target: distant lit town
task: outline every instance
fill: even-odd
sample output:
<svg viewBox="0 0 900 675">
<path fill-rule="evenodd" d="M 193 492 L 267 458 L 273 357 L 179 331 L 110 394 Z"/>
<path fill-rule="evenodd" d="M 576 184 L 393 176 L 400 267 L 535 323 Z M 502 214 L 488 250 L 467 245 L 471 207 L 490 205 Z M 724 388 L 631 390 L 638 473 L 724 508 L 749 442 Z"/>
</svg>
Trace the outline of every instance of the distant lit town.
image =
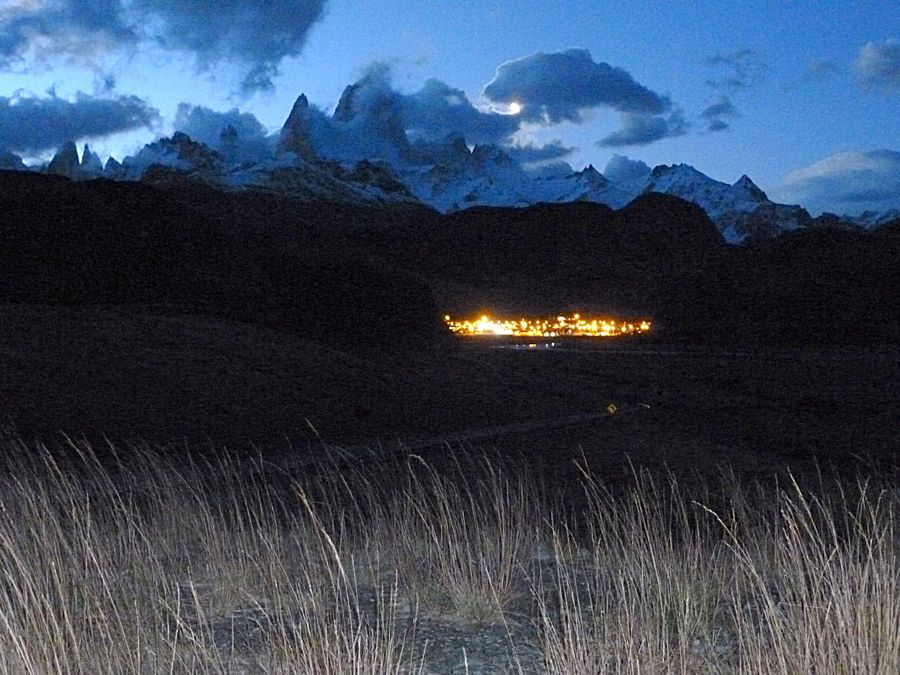
<svg viewBox="0 0 900 675">
<path fill-rule="evenodd" d="M 444 315 L 444 321 L 451 333 L 462 336 L 492 335 L 503 336 L 544 337 L 577 336 L 608 337 L 644 333 L 650 331 L 652 323 L 648 321 L 630 322 L 607 318 L 583 318 L 579 313 L 571 316 L 559 316 L 547 318 L 529 318 L 501 319 L 483 315 L 476 319 L 454 319 L 449 315 Z"/>
</svg>

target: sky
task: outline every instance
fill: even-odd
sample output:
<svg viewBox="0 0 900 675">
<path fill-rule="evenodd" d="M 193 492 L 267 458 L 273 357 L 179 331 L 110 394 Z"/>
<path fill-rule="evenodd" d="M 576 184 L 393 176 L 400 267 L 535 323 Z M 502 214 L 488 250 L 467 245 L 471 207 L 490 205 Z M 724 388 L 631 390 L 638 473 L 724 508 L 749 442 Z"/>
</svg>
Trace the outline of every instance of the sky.
<svg viewBox="0 0 900 675">
<path fill-rule="evenodd" d="M 866 209 L 900 208 L 900 4 L 893 0 L 823 2 L 761 1 L 647 1 L 431 0 L 219 0 L 0 0 L 0 147 L 36 162 L 67 141 L 88 142 L 101 157 L 133 155 L 143 144 L 179 129 L 202 136 L 204 129 L 231 120 L 245 137 L 261 138 L 278 131 L 301 91 L 323 118 L 331 116 L 347 84 L 360 83 L 374 114 L 387 100 L 399 126 L 415 142 L 427 142 L 458 131 L 469 143 L 498 142 L 522 162 L 567 162 L 577 170 L 589 164 L 613 174 L 635 161 L 649 165 L 687 163 L 715 179 L 731 183 L 746 173 L 775 200 L 805 205 L 812 212 L 858 213 Z"/>
</svg>

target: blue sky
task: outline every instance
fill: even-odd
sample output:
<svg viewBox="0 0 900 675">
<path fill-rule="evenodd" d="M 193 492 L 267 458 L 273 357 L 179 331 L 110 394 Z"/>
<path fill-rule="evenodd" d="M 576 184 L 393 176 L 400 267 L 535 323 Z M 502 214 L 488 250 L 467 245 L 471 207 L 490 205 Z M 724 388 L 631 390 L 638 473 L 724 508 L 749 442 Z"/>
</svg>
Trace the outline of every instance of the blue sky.
<svg viewBox="0 0 900 675">
<path fill-rule="evenodd" d="M 654 164 L 685 162 L 722 181 L 733 182 L 745 172 L 774 198 L 803 204 L 815 213 L 824 209 L 850 213 L 900 204 L 900 7 L 896 1 L 846 2 L 591 2 L 379 0 L 235 0 L 218 4 L 169 0 L 0 0 L 0 145 L 27 155 L 47 154 L 58 138 L 77 136 L 105 155 L 123 156 L 173 129 L 179 104 L 252 113 L 268 131 L 278 130 L 299 93 L 329 114 L 346 86 L 381 64 L 379 72 L 400 95 L 413 96 L 434 78 L 463 93 L 476 110 L 511 112 L 509 96 L 522 98 L 517 131 L 499 142 L 540 146 L 555 141 L 570 151 L 561 158 L 577 169 L 591 162 L 601 171 L 615 154 Z M 490 123 L 483 115 L 471 124 Z"/>
</svg>

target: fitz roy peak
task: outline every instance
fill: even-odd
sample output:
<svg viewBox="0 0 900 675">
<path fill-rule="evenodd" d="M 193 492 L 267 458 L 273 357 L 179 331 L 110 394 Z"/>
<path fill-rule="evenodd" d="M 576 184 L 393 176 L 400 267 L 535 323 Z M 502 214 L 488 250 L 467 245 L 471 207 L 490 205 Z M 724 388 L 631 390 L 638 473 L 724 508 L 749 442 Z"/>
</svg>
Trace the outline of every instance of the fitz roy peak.
<svg viewBox="0 0 900 675">
<path fill-rule="evenodd" d="M 816 221 L 800 206 L 774 203 L 746 174 L 731 185 L 712 179 L 690 166 L 681 164 L 631 172 L 627 180 L 610 180 L 592 166 L 576 172 L 568 164 L 524 165 L 514 159 L 517 148 L 490 144 L 469 145 L 460 134 L 451 134 L 442 139 L 427 138 L 408 132 L 388 96 L 381 100 L 370 95 L 363 100 L 358 85 L 349 85 L 331 117 L 311 106 L 305 95 L 300 94 L 280 131 L 264 138 L 244 139 L 233 125 L 227 124 L 213 137 L 197 140 L 180 131 L 147 145 L 136 154 L 120 161 L 110 157 L 104 168 L 98 156 L 85 144 L 80 161 L 75 143 L 66 143 L 43 170 L 78 180 L 97 178 L 164 184 L 185 178 L 228 190 L 250 190 L 274 193 L 302 200 L 371 205 L 425 205 L 446 213 L 477 206 L 523 207 L 539 203 L 596 202 L 620 209 L 644 192 L 657 192 L 677 197 L 703 208 L 729 243 L 740 243 L 815 225 Z M 16 155 L 1 153 L 0 169 L 28 170 Z M 867 214 L 862 227 L 884 222 L 878 214 Z M 850 218 L 838 219 L 844 225 L 858 224 Z"/>
</svg>

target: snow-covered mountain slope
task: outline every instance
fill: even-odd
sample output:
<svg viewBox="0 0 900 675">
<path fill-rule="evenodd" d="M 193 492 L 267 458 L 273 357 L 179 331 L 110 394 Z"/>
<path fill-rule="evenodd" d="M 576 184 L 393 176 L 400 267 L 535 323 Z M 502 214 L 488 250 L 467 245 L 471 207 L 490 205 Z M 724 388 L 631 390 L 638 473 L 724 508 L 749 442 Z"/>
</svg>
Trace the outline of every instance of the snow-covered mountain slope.
<svg viewBox="0 0 900 675">
<path fill-rule="evenodd" d="M 224 189 L 266 191 L 301 199 L 367 204 L 424 204 L 446 213 L 476 206 L 521 207 L 539 203 L 596 202 L 620 209 L 642 192 L 658 192 L 682 198 L 703 208 L 730 243 L 739 243 L 750 237 L 769 236 L 808 225 L 812 218 L 800 207 L 775 204 L 745 175 L 733 185 L 716 181 L 687 165 L 661 166 L 648 173 L 645 182 L 612 183 L 592 166 L 578 172 L 562 166 L 552 170 L 528 172 L 497 144 L 476 145 L 471 151 L 461 136 L 426 145 L 397 147 L 393 162 L 328 158 L 328 149 L 316 148 L 309 134 L 310 116 L 307 102 L 301 96 L 282 129 L 270 158 L 259 161 L 229 161 L 227 149 L 214 149 L 179 132 L 148 145 L 120 163 L 111 158 L 103 168 L 99 159 L 86 145 L 80 163 L 74 143 L 64 145 L 47 169 L 77 180 L 101 176 L 117 180 L 168 181 L 174 174 Z M 232 145 L 239 142 L 232 127 L 223 131 L 222 140 Z"/>
<path fill-rule="evenodd" d="M 381 170 L 367 163 L 361 163 L 349 170 L 337 163 L 313 159 L 302 159 L 292 152 L 282 152 L 280 157 L 258 162 L 229 162 L 224 154 L 192 139 L 184 133 L 177 132 L 170 138 L 164 138 L 145 146 L 137 155 L 128 157 L 120 164 L 111 158 L 102 174 L 110 179 L 167 183 L 174 176 L 197 181 L 223 189 L 234 190 L 252 189 L 308 200 L 326 200 L 345 203 L 364 204 L 409 204 L 418 202 L 403 186 Z"/>
<path fill-rule="evenodd" d="M 745 175 L 732 185 L 712 179 L 688 165 L 681 164 L 671 166 L 661 165 L 652 170 L 644 192 L 658 192 L 678 197 L 702 207 L 729 243 L 740 243 L 751 237 L 766 237 L 808 226 L 812 221 L 811 216 L 801 206 L 777 204 L 768 199 L 767 195 Z"/>
<path fill-rule="evenodd" d="M 273 135 L 243 139 L 231 123 L 200 141 L 181 132 L 146 145 L 136 154 L 119 162 L 111 157 L 103 167 L 97 155 L 85 145 L 80 162 L 74 142 L 65 144 L 44 170 L 77 179 L 100 177 L 165 183 L 177 176 L 225 189 L 265 191 L 300 199 L 366 204 L 424 204 L 446 213 L 477 206 L 521 207 L 539 203 L 597 202 L 619 209 L 642 193 L 655 192 L 677 197 L 703 208 L 729 243 L 740 243 L 806 227 L 822 226 L 833 221 L 813 218 L 800 206 L 774 203 L 746 174 L 733 184 L 716 181 L 687 164 L 661 165 L 651 170 L 636 160 L 628 170 L 609 168 L 613 181 L 590 166 L 578 172 L 565 163 L 523 166 L 513 158 L 513 148 L 492 144 L 469 145 L 458 133 L 441 138 L 424 137 L 405 127 L 401 111 L 389 92 L 352 85 L 345 90 L 333 114 L 328 116 L 300 94 L 281 129 Z M 900 216 L 900 209 L 884 214 L 864 213 L 857 217 L 833 217 L 838 226 L 873 228 Z M 0 156 L 0 168 L 26 169 L 17 156 L 7 153 Z"/>
<path fill-rule="evenodd" d="M 471 151 L 460 137 L 449 141 L 437 155 L 438 159 L 434 164 L 421 164 L 393 168 L 399 180 L 409 186 L 410 190 L 418 199 L 444 213 L 477 206 L 499 206 L 520 207 L 540 203 L 564 203 L 576 201 L 592 201 L 620 208 L 633 199 L 637 193 L 629 193 L 612 184 L 591 165 L 579 173 L 570 169 L 550 172 L 527 172 L 499 146 L 490 144 L 477 145 Z"/>
</svg>

